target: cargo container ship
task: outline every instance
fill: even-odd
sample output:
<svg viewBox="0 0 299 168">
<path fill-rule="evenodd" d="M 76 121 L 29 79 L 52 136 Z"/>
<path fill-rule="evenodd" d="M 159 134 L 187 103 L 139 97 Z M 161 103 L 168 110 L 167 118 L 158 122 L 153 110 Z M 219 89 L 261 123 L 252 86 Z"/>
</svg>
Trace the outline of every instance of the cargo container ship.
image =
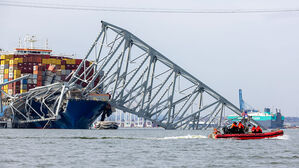
<svg viewBox="0 0 299 168">
<path fill-rule="evenodd" d="M 68 81 L 73 71 L 77 69 L 82 60 L 83 59 L 74 59 L 69 57 L 63 56 L 52 55 L 52 50 L 46 49 L 38 49 L 33 47 L 33 43 L 30 48 L 17 48 L 12 52 L 0 51 L 1 58 L 0 75 L 0 84 L 13 80 L 29 74 L 29 78 L 3 86 L 2 88 L 1 97 L 5 99 L 5 94 L 9 96 L 26 93 L 32 89 L 57 83 L 62 83 Z M 12 128 L 54 128 L 77 129 L 84 129 L 89 128 L 94 121 L 102 114 L 102 119 L 109 116 L 112 112 L 111 108 L 108 102 L 110 95 L 106 94 L 92 94 L 86 98 L 82 98 L 79 96 L 73 96 L 78 90 L 76 91 L 69 91 L 69 97 L 63 102 L 64 104 L 63 111 L 60 112 L 59 118 L 54 118 L 51 120 L 37 120 L 33 123 L 32 121 L 39 116 L 47 116 L 51 115 L 51 112 L 46 110 L 42 105 L 37 102 L 31 104 L 34 112 L 26 112 L 24 105 L 19 105 L 18 110 L 22 113 L 14 114 L 8 107 L 8 102 L 6 102 L 6 106 L 4 106 L 0 115 L 0 120 L 12 120 Z M 30 119 L 30 122 L 17 122 L 24 116 Z M 100 81 L 100 77 L 94 81 L 95 86 Z M 28 41 L 32 43 L 35 41 L 32 36 Z M 89 66 L 90 62 L 87 61 L 85 66 Z M 83 69 L 79 71 L 83 74 Z M 84 85 L 84 83 L 79 83 L 77 84 Z"/>
<path fill-rule="evenodd" d="M 284 118 L 284 116 L 282 115 L 280 110 L 276 109 L 276 113 L 271 112 L 270 108 L 264 108 L 264 111 L 262 112 L 253 108 L 249 108 L 245 107 L 245 103 L 242 97 L 242 91 L 240 88 L 239 93 L 239 95 L 240 111 L 244 112 L 243 113 L 243 115 L 249 116 L 259 124 L 265 128 L 283 128 Z M 241 119 L 243 117 L 239 117 L 234 115 L 231 115 L 227 117 L 228 120 L 237 121 Z"/>
</svg>

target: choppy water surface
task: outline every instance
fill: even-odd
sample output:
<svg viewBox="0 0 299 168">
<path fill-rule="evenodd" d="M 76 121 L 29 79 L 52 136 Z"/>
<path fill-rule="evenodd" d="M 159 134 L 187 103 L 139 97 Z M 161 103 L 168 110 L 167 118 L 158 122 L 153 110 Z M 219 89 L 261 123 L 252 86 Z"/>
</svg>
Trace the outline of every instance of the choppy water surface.
<svg viewBox="0 0 299 168">
<path fill-rule="evenodd" d="M 0 129 L 0 142 L 1 146 L 0 167 L 139 167 L 226 167 L 299 167 L 299 130 L 285 130 L 285 135 L 279 138 L 263 140 L 216 140 L 206 138 L 208 131 L 147 129 L 130 129 L 108 130 L 45 130 L 23 129 Z"/>
</svg>

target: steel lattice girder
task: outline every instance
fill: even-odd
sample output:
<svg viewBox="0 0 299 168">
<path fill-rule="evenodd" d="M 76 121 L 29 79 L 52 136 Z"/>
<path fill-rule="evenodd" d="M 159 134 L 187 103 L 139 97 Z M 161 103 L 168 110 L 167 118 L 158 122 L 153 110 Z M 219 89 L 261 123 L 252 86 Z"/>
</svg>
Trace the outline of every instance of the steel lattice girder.
<svg viewBox="0 0 299 168">
<path fill-rule="evenodd" d="M 84 93 L 86 94 L 99 88 L 112 95 L 111 104 L 122 111 L 131 113 L 151 121 L 167 129 L 190 128 L 190 125 L 197 129 L 205 128 L 213 123 L 221 124 L 222 118 L 225 110 L 240 115 L 242 114 L 239 109 L 229 101 L 166 57 L 156 50 L 131 33 L 124 29 L 102 21 L 102 29 L 86 56 L 84 60 L 94 60 L 93 64 L 88 67 L 84 67 L 84 61 L 79 67 L 70 80 L 68 85 L 73 85 L 78 81 L 92 81 L 84 89 Z M 99 76 L 101 72 L 105 72 L 99 83 L 95 87 L 91 83 Z M 79 75 L 79 68 L 84 68 L 86 73 Z M 86 74 L 92 71 L 98 72 L 91 77 Z M 198 127 L 200 121 L 205 123 Z"/>
<path fill-rule="evenodd" d="M 62 83 L 56 83 L 50 85 L 39 87 L 32 89 L 25 93 L 15 95 L 15 97 L 11 98 L 11 102 L 9 105 L 8 110 L 12 113 L 14 122 L 23 123 L 27 123 L 39 121 L 49 121 L 54 120 L 60 117 L 58 112 L 61 110 L 61 103 L 66 97 L 64 88 L 67 87 Z M 32 106 L 33 101 L 41 103 L 41 107 L 39 111 L 36 111 Z M 31 113 L 35 113 L 34 118 L 32 117 Z M 17 116 L 18 120 L 14 121 L 15 116 Z"/>
</svg>

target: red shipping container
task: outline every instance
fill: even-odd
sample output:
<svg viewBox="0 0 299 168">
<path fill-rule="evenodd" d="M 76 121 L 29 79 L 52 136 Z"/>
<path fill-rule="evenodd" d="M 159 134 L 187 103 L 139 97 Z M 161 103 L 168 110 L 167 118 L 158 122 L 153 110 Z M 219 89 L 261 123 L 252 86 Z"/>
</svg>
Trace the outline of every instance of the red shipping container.
<svg viewBox="0 0 299 168">
<path fill-rule="evenodd" d="M 42 81 L 37 81 L 36 87 L 37 86 L 42 86 Z"/>
<path fill-rule="evenodd" d="M 41 71 L 45 71 L 45 65 L 41 65 L 40 68 Z"/>
<path fill-rule="evenodd" d="M 24 57 L 23 60 L 23 62 L 24 64 L 28 62 L 28 57 Z"/>
<path fill-rule="evenodd" d="M 27 84 L 27 86 L 28 90 L 34 88 L 34 85 L 32 84 Z"/>
<path fill-rule="evenodd" d="M 78 66 L 82 61 L 82 59 L 76 59 L 75 61 Z"/>
<path fill-rule="evenodd" d="M 45 65 L 43 64 L 39 64 L 37 70 L 40 71 L 44 71 L 45 69 Z"/>
<path fill-rule="evenodd" d="M 42 63 L 42 59 L 41 56 L 39 56 L 36 58 L 36 62 L 41 63 Z"/>
<path fill-rule="evenodd" d="M 44 55 L 43 54 L 42 59 L 49 59 L 50 57 L 50 55 Z"/>
<path fill-rule="evenodd" d="M 38 75 L 37 77 L 37 81 L 42 81 L 43 77 L 42 75 Z"/>
<path fill-rule="evenodd" d="M 94 86 L 96 86 L 99 82 L 100 81 L 94 81 Z"/>
<path fill-rule="evenodd" d="M 81 74 L 84 72 L 84 67 L 82 67 L 79 71 L 78 73 Z"/>
<path fill-rule="evenodd" d="M 28 67 L 24 66 L 22 69 L 23 72 L 21 73 L 28 73 Z"/>
<path fill-rule="evenodd" d="M 83 82 L 81 85 L 82 87 L 86 87 L 87 85 L 87 83 Z"/>
<path fill-rule="evenodd" d="M 29 57 L 28 58 L 28 62 L 32 63 L 33 61 L 33 57 L 31 56 Z"/>
<path fill-rule="evenodd" d="M 32 67 L 28 67 L 27 73 L 33 73 L 33 68 Z"/>
<path fill-rule="evenodd" d="M 19 69 L 21 72 L 21 74 L 26 72 L 24 72 L 24 67 L 19 67 Z"/>
</svg>

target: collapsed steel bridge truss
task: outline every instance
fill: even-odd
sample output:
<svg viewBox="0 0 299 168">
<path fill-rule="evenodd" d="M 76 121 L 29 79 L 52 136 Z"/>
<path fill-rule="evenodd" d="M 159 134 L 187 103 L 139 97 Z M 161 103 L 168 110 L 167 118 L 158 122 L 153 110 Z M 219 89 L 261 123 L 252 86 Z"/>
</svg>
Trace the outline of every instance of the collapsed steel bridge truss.
<svg viewBox="0 0 299 168">
<path fill-rule="evenodd" d="M 26 94 L 18 95 L 20 97 L 11 104 L 11 108 L 16 110 L 15 106 L 17 101 L 24 100 L 27 112 L 38 113 L 37 118 L 32 119 L 25 114 L 22 114 L 23 118 L 22 122 L 33 122 L 37 120 L 51 120 L 58 117 L 69 90 L 80 88 L 83 97 L 93 92 L 104 93 L 110 93 L 111 97 L 110 104 L 120 110 L 137 115 L 153 122 L 166 129 L 201 129 L 206 128 L 216 123 L 219 127 L 223 121 L 224 114 L 229 112 L 241 115 L 240 110 L 229 101 L 166 57 L 131 33 L 124 29 L 102 21 L 102 29 L 85 57 L 77 70 L 71 74 L 70 80 L 66 83 L 60 83 L 33 89 Z M 32 98 L 43 104 L 44 109 L 48 111 L 47 114 L 41 114 L 33 110 L 30 105 Z M 90 65 L 86 64 L 86 60 L 93 61 Z M 18 114 L 23 112 L 14 111 Z M 99 82 L 94 82 L 100 78 Z"/>
<path fill-rule="evenodd" d="M 86 56 L 84 60 L 94 60 L 94 64 L 89 67 L 84 67 L 86 74 L 82 79 L 92 80 L 84 89 L 84 93 L 86 94 L 100 87 L 105 93 L 110 93 L 112 97 L 110 103 L 118 109 L 127 112 L 137 115 L 153 122 L 167 129 L 188 128 L 199 129 L 206 128 L 212 124 L 221 124 L 225 111 L 229 111 L 241 115 L 240 110 L 229 101 L 166 57 L 134 35 L 126 30 L 106 22 L 102 22 L 102 29 Z M 69 84 L 73 83 L 77 80 L 82 78 L 79 74 L 79 67 L 70 80 Z M 97 86 L 93 86 L 93 81 L 101 72 L 105 72 Z M 98 72 L 92 78 L 87 79 L 87 74 L 92 71 Z M 84 64 L 79 65 L 84 66 Z"/>
</svg>

